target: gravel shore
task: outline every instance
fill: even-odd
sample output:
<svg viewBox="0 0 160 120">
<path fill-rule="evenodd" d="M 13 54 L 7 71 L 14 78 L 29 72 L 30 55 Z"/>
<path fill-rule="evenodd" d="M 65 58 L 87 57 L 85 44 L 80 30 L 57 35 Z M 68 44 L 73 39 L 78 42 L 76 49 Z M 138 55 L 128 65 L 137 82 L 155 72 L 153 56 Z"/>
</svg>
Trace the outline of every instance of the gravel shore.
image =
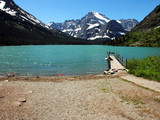
<svg viewBox="0 0 160 120">
<path fill-rule="evenodd" d="M 121 79 L 119 75 L 112 76 L 96 75 L 92 75 L 90 76 L 86 76 L 58 77 L 22 78 L 1 78 L 0 87 L 0 119 L 3 120 L 159 120 L 160 118 L 159 109 L 160 111 L 160 93 L 143 88 L 125 80 Z M 22 99 L 24 101 L 18 101 Z"/>
</svg>

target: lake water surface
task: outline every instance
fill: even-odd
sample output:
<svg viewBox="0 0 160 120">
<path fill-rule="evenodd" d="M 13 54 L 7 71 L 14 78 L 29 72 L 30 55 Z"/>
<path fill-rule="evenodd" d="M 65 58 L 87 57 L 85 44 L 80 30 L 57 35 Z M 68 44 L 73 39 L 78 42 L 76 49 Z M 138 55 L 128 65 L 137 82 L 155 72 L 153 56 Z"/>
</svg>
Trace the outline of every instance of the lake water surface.
<svg viewBox="0 0 160 120">
<path fill-rule="evenodd" d="M 6 46 L 0 47 L 0 75 L 5 75 L 8 73 L 17 73 L 20 75 L 24 76 L 29 75 L 33 75 L 50 76 L 58 74 L 71 75 L 83 75 L 90 74 L 103 73 L 104 70 L 107 69 L 107 64 L 105 60 L 107 50 L 108 51 L 110 51 L 118 53 L 123 57 L 129 59 L 136 57 L 134 58 L 143 58 L 148 56 L 149 55 L 160 55 L 160 48 L 137 47 L 115 47 L 111 46 L 91 45 L 46 45 L 42 46 Z"/>
</svg>

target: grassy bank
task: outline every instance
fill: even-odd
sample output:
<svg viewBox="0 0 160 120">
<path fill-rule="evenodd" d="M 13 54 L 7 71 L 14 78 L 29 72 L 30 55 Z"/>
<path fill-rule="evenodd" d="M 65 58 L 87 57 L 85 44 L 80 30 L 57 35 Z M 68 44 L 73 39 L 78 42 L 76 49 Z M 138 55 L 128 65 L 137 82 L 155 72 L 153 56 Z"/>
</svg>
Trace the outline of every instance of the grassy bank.
<svg viewBox="0 0 160 120">
<path fill-rule="evenodd" d="M 149 56 L 146 58 L 144 58 L 140 60 L 134 58 L 134 59 L 129 60 L 127 64 L 127 68 L 129 69 L 129 73 L 132 74 L 133 74 L 138 77 L 141 77 L 146 78 L 152 80 L 154 80 L 160 82 L 160 56 Z"/>
</svg>

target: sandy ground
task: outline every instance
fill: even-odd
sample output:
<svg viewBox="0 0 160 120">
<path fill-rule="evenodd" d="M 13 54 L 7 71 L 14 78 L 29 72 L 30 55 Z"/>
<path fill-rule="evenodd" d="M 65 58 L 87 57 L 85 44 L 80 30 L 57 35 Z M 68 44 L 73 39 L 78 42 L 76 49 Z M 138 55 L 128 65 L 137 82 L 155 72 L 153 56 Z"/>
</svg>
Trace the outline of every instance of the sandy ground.
<svg viewBox="0 0 160 120">
<path fill-rule="evenodd" d="M 119 77 L 127 75 L 124 73 L 110 76 L 98 75 L 79 76 L 61 77 L 30 77 L 0 78 L 0 120 L 160 120 L 160 113 L 159 115 L 160 107 L 160 93 L 148 89 L 137 85 L 122 79 Z M 19 100 L 22 99 L 23 101 Z"/>
</svg>

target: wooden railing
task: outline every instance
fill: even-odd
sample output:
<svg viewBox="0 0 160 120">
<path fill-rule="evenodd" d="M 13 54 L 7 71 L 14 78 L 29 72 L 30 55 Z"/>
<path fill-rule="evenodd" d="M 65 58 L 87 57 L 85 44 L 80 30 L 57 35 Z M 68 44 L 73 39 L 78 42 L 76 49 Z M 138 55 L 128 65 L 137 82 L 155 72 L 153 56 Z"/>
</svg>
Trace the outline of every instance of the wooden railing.
<svg viewBox="0 0 160 120">
<path fill-rule="evenodd" d="M 120 64 L 124 66 L 126 69 L 127 67 L 127 59 L 124 59 L 124 58 L 120 56 L 120 54 L 113 52 L 107 52 L 107 59 L 109 70 L 110 68 L 110 61 L 109 57 L 111 53 L 117 60 L 118 60 Z"/>
</svg>

